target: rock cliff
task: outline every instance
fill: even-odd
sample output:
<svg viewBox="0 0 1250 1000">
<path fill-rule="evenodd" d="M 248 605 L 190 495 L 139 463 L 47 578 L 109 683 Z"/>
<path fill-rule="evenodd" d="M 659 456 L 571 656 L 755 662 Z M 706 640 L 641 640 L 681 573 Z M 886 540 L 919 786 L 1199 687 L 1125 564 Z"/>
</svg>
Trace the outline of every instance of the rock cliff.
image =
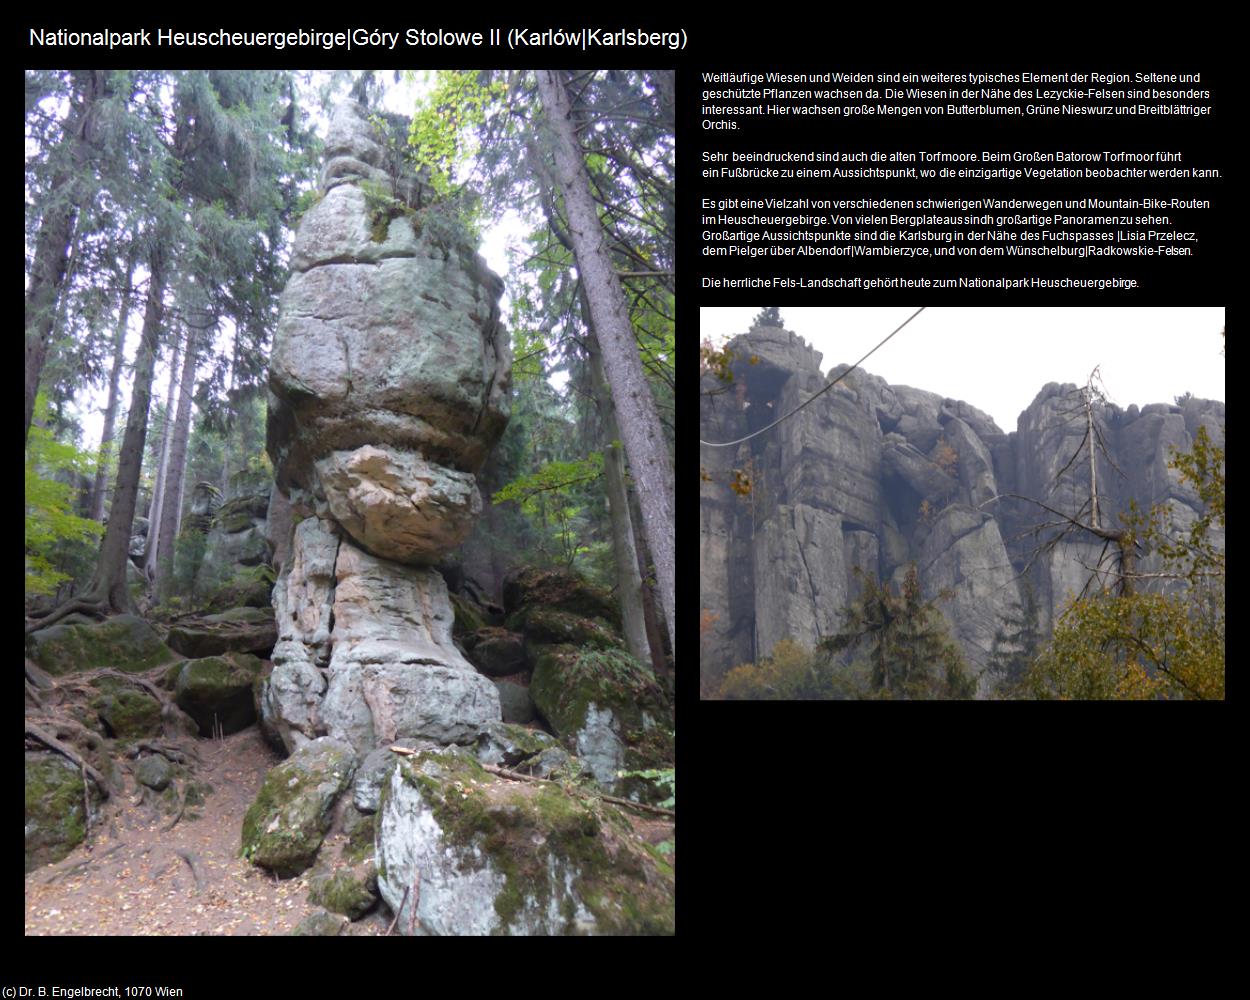
<svg viewBox="0 0 1250 1000">
<path fill-rule="evenodd" d="M 1009 493 L 1037 499 L 1072 517 L 1089 498 L 1089 458 L 1067 465 L 1087 433 L 1084 410 L 1074 419 L 1075 385 L 1047 384 L 1019 418 L 1017 430 L 1006 434 L 984 413 L 965 402 L 887 382 L 861 369 L 775 429 L 733 448 L 701 448 L 701 670 L 716 679 L 734 665 L 766 657 L 782 637 L 810 646 L 839 629 L 841 609 L 857 594 L 856 568 L 897 585 L 910 564 L 917 565 L 925 597 L 950 594 L 939 604 L 978 679 L 978 697 L 993 693 L 993 677 L 985 671 L 1002 621 L 1018 614 L 1031 587 L 1043 633 L 1096 566 L 1113 569 L 1102 542 L 1079 534 L 1043 553 L 1038 547 L 1050 534 L 1036 528 L 1053 517 L 1031 502 L 997 498 Z M 1182 405 L 1154 404 L 1141 408 L 1094 404 L 1094 422 L 1107 454 L 1097 454 L 1098 493 L 1106 526 L 1135 499 L 1139 508 L 1168 503 L 1180 525 L 1196 516 L 1198 496 L 1167 466 L 1172 450 L 1187 450 L 1200 423 L 1222 442 L 1225 404 L 1190 398 Z M 739 439 L 810 398 L 847 367 L 820 374 L 821 354 L 784 328 L 758 327 L 731 342 L 734 380 L 727 385 L 708 375 L 702 385 L 701 438 L 713 442 Z"/>
<path fill-rule="evenodd" d="M 338 106 L 329 125 L 320 197 L 299 222 L 271 360 L 267 447 L 274 464 L 278 504 L 290 507 L 287 532 L 273 543 L 281 571 L 273 594 L 279 635 L 261 705 L 266 722 L 291 751 L 323 736 L 347 742 L 359 755 L 397 737 L 425 737 L 443 742 L 471 740 L 482 723 L 501 718 L 497 688 L 465 659 L 452 641 L 453 609 L 436 563 L 465 539 L 483 506 L 475 478 L 509 418 L 510 348 L 497 308 L 503 285 L 411 172 L 399 164 L 385 127 L 351 100 Z"/>
</svg>

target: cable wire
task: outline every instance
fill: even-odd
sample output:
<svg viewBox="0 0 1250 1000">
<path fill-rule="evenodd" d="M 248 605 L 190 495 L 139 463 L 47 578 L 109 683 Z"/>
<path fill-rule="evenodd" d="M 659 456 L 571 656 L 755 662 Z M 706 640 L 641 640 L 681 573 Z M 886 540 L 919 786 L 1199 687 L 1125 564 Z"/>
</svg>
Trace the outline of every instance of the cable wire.
<svg viewBox="0 0 1250 1000">
<path fill-rule="evenodd" d="M 853 365 L 831 382 L 804 402 L 766 426 L 741 438 L 732 441 L 715 443 L 700 440 L 701 445 L 709 447 L 727 447 L 740 444 L 768 431 L 793 415 L 830 390 L 859 366 L 928 307 L 921 307 L 868 352 Z"/>
</svg>

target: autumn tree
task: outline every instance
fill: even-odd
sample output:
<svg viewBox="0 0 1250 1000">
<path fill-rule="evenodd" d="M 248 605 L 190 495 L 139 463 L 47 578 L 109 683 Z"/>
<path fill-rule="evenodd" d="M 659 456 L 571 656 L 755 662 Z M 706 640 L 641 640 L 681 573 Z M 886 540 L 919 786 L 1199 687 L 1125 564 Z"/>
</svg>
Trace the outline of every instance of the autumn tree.
<svg viewBox="0 0 1250 1000">
<path fill-rule="evenodd" d="M 1147 518 L 1129 514 L 1124 532 L 1162 555 L 1164 570 L 1154 573 L 1133 572 L 1131 587 L 1085 594 L 1073 602 L 1056 623 L 1053 640 L 1026 675 L 1023 688 L 1030 697 L 1048 699 L 1223 699 L 1225 695 L 1225 448 L 1212 443 L 1205 427 L 1199 426 L 1190 451 L 1174 455 L 1169 465 L 1197 492 L 1204 509 L 1187 528 L 1171 524 L 1171 508 L 1156 506 Z M 1163 593 L 1145 591 L 1143 584 L 1166 584 L 1170 589 Z"/>
</svg>

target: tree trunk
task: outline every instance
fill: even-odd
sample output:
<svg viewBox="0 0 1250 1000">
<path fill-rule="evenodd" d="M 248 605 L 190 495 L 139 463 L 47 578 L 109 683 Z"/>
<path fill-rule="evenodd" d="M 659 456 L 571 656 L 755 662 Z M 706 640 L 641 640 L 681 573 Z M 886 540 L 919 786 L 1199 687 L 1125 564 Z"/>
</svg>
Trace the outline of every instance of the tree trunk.
<svg viewBox="0 0 1250 1000">
<path fill-rule="evenodd" d="M 564 198 L 578 271 L 586 290 L 623 441 L 642 510 L 644 532 L 655 563 L 670 641 L 675 647 L 675 565 L 673 475 L 663 431 L 641 363 L 623 292 L 607 245 L 607 236 L 600 223 L 577 139 L 569 119 L 570 104 L 563 76 L 559 71 L 537 71 L 538 88 L 551 134 L 556 178 Z"/>
<path fill-rule="evenodd" d="M 604 463 L 618 585 L 625 635 L 629 651 L 643 664 L 651 662 L 643 604 L 642 587 L 626 489 L 624 456 L 619 445 L 619 433 L 612 408 L 611 396 L 603 371 L 599 348 L 592 333 L 586 344 L 590 359 L 590 369 L 597 402 L 600 408 L 605 436 Z"/>
<path fill-rule="evenodd" d="M 167 590 L 173 564 L 176 539 L 180 522 L 184 489 L 192 401 L 201 331 L 193 327 L 188 327 L 186 349 L 180 383 L 176 418 L 172 428 L 169 465 L 165 481 L 157 545 L 158 558 L 153 567 L 152 583 L 154 591 L 163 597 L 162 589 Z"/>
<path fill-rule="evenodd" d="M 91 519 L 102 523 L 104 519 L 108 464 L 111 455 L 119 392 L 120 377 L 125 358 L 125 343 L 131 306 L 131 296 L 133 292 L 133 278 L 137 257 L 133 251 L 128 261 L 124 286 L 119 308 L 110 378 L 108 399 L 104 415 L 104 422 L 92 500 Z"/>
<path fill-rule="evenodd" d="M 136 357 L 134 383 L 128 417 L 120 452 L 114 498 L 101 548 L 96 573 L 82 601 L 98 605 L 97 610 L 121 612 L 131 608 L 126 578 L 126 568 L 145 444 L 153 376 L 164 310 L 165 252 L 160 245 L 153 249 L 149 262 L 149 282 L 142 333 Z"/>
<path fill-rule="evenodd" d="M 646 548 L 645 539 L 639 535 L 636 540 L 639 575 L 642 582 L 643 606 L 653 670 L 657 676 L 671 674 L 666 658 L 665 631 L 661 624 L 662 617 L 657 606 L 654 590 L 650 582 L 650 555 Z M 629 495 L 632 522 L 636 525 L 641 523 L 641 514 L 635 494 Z"/>
<path fill-rule="evenodd" d="M 64 125 L 65 162 L 53 175 L 44 203 L 25 298 L 25 419 L 24 440 L 28 438 L 40 378 L 46 359 L 83 191 L 85 146 L 95 103 L 104 93 L 104 71 L 79 71 L 74 74 L 79 87 L 79 99 L 73 103 Z"/>
<path fill-rule="evenodd" d="M 180 344 L 175 336 L 170 361 L 169 385 L 163 423 L 159 465 L 153 490 L 147 541 L 145 548 L 144 574 L 150 584 L 156 578 L 156 562 L 160 550 L 159 527 L 170 458 L 174 407 L 179 376 Z"/>
</svg>

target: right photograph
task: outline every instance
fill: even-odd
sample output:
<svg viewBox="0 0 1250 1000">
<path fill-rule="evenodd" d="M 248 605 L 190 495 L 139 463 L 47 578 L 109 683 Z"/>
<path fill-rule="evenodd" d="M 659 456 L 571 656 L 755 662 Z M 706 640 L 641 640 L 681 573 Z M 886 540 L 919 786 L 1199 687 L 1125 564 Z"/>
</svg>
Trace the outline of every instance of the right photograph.
<svg viewBox="0 0 1250 1000">
<path fill-rule="evenodd" d="M 1217 700 L 1225 698 L 1225 310 L 1221 308 L 924 308 L 705 308 L 701 310 L 700 455 L 700 696 L 708 700 Z"/>
</svg>

